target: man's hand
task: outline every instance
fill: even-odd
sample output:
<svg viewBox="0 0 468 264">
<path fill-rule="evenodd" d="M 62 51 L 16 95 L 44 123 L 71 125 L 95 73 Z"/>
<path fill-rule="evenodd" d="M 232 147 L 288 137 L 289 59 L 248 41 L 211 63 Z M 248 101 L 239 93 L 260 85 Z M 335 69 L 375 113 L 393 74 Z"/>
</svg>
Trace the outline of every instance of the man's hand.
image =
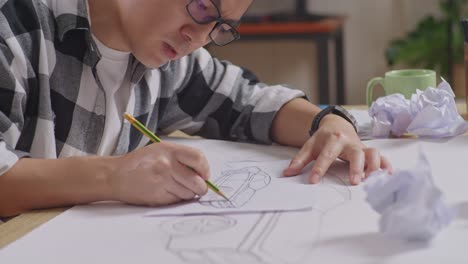
<svg viewBox="0 0 468 264">
<path fill-rule="evenodd" d="M 136 205 L 157 206 L 170 204 L 185 200 L 189 200 L 193 199 L 198 195 L 204 195 L 207 191 L 207 186 L 205 180 L 209 180 L 209 166 L 206 158 L 201 152 L 192 148 L 167 142 L 164 142 L 156 144 L 152 144 L 144 148 L 140 149 L 121 157 L 116 160 L 118 168 L 115 175 L 110 178 L 110 182 L 112 187 L 113 197 L 117 200 Z"/>
<path fill-rule="evenodd" d="M 296 156 L 294 157 L 289 166 L 284 172 L 284 176 L 293 176 L 299 174 L 306 165 L 315 160 L 311 173 L 309 177 L 311 183 L 319 183 L 321 177 L 323 177 L 332 163 L 338 158 L 343 160 L 349 162 L 349 177 L 351 183 L 357 185 L 364 179 L 368 177 L 370 173 L 380 168 L 388 170 L 392 173 L 392 168 L 387 159 L 383 156 L 374 148 L 368 148 L 361 142 L 352 125 L 342 118 L 338 116 L 330 114 L 323 118 L 317 131 L 307 141 Z"/>
</svg>

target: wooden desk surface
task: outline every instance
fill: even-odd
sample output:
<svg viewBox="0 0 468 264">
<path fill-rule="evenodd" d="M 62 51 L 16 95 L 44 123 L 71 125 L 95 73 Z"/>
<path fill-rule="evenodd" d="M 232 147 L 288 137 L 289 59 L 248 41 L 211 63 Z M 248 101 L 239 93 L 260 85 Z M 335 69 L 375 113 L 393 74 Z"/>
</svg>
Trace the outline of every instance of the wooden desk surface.
<svg viewBox="0 0 468 264">
<path fill-rule="evenodd" d="M 457 103 L 457 104 L 458 111 L 464 119 L 468 121 L 468 106 L 464 103 Z M 350 105 L 345 107 L 348 109 L 351 109 L 364 110 L 368 109 L 368 107 L 364 105 Z"/>
<path fill-rule="evenodd" d="M 26 213 L 16 217 L 7 222 L 0 225 L 0 248 L 1 248 L 11 243 L 25 235 L 37 227 L 53 218 L 66 210 L 68 208 L 57 208 L 59 209 L 41 210 Z M 460 104 L 458 105 L 460 113 L 463 113 L 466 119 L 468 120 L 467 110 L 465 104 Z M 358 105 L 360 106 L 348 106 L 345 108 L 352 109 L 367 109 L 367 106 Z M 175 134 L 176 137 L 181 135 Z"/>
<path fill-rule="evenodd" d="M 30 232 L 39 226 L 57 216 L 65 211 L 71 207 L 66 208 L 59 208 L 44 210 L 39 210 L 25 213 L 18 216 L 12 219 L 5 223 L 0 223 L 0 249 L 22 237 Z M 181 132 L 177 131 L 169 136 L 178 137 L 187 137 L 187 135 Z M 195 135 L 194 138 L 198 138 Z"/>
<path fill-rule="evenodd" d="M 58 208 L 56 209 L 44 210 L 40 210 L 26 213 L 16 217 L 7 222 L 0 225 L 0 248 L 1 248 L 9 244 L 22 237 L 37 227 L 50 220 L 66 210 L 66 208 Z"/>
</svg>

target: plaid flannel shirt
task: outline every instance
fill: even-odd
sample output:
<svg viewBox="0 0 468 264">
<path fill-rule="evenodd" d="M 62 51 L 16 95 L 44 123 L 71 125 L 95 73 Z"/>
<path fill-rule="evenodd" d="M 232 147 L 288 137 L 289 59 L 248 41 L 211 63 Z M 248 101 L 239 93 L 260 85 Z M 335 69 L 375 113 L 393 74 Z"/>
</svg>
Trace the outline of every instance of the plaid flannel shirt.
<svg viewBox="0 0 468 264">
<path fill-rule="evenodd" d="M 105 94 L 96 72 L 96 65 L 101 57 L 92 38 L 86 0 L 0 0 L 0 175 L 4 173 L 22 157 L 43 158 L 57 158 L 73 156 L 95 155 L 99 147 L 105 123 Z M 150 129 L 158 133 L 165 134 L 178 130 L 208 138 L 265 143 L 270 143 L 270 129 L 274 116 L 280 107 L 294 98 L 303 96 L 302 92 L 281 86 L 268 86 L 251 78 L 249 72 L 229 63 L 212 58 L 206 50 L 200 49 L 159 69 L 149 69 L 132 57 L 127 69 L 131 82 L 131 93 L 126 110 Z M 123 122 L 114 155 L 121 155 L 148 144 L 148 139 L 136 130 L 132 129 L 128 122 Z"/>
</svg>

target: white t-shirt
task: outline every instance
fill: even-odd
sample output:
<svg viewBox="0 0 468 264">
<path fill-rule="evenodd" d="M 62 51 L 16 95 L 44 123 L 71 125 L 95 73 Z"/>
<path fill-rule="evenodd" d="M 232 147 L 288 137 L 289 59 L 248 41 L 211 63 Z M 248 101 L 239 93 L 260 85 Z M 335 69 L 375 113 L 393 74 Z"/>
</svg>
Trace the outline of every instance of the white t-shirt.
<svg viewBox="0 0 468 264">
<path fill-rule="evenodd" d="M 130 52 L 124 52 L 112 49 L 106 46 L 94 36 L 93 37 L 102 56 L 102 57 L 97 66 L 97 74 L 105 91 L 106 101 L 106 116 L 104 132 L 100 146 L 97 154 L 105 156 L 111 155 L 115 148 L 121 128 L 123 120 L 123 117 L 130 94 L 130 77 L 126 74 L 130 56 Z"/>
</svg>

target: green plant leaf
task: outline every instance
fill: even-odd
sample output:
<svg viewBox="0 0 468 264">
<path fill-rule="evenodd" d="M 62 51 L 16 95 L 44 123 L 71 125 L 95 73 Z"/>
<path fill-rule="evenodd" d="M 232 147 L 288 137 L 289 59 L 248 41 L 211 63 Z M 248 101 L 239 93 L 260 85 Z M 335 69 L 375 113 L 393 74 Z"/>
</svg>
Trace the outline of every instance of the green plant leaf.
<svg viewBox="0 0 468 264">
<path fill-rule="evenodd" d="M 414 67 L 421 67 L 439 70 L 441 75 L 446 76 L 449 70 L 448 59 L 448 38 L 449 26 L 452 27 L 452 43 L 454 63 L 463 63 L 463 43 L 464 39 L 459 21 L 465 14 L 462 13 L 466 6 L 468 0 L 453 0 L 453 6 L 449 5 L 449 1 L 440 1 L 440 8 L 443 15 L 440 19 L 433 16 L 426 16 L 418 23 L 415 29 L 407 34 L 404 38 L 392 40 L 385 52 L 385 58 L 389 66 L 393 66 L 397 64 L 405 64 Z"/>
</svg>

